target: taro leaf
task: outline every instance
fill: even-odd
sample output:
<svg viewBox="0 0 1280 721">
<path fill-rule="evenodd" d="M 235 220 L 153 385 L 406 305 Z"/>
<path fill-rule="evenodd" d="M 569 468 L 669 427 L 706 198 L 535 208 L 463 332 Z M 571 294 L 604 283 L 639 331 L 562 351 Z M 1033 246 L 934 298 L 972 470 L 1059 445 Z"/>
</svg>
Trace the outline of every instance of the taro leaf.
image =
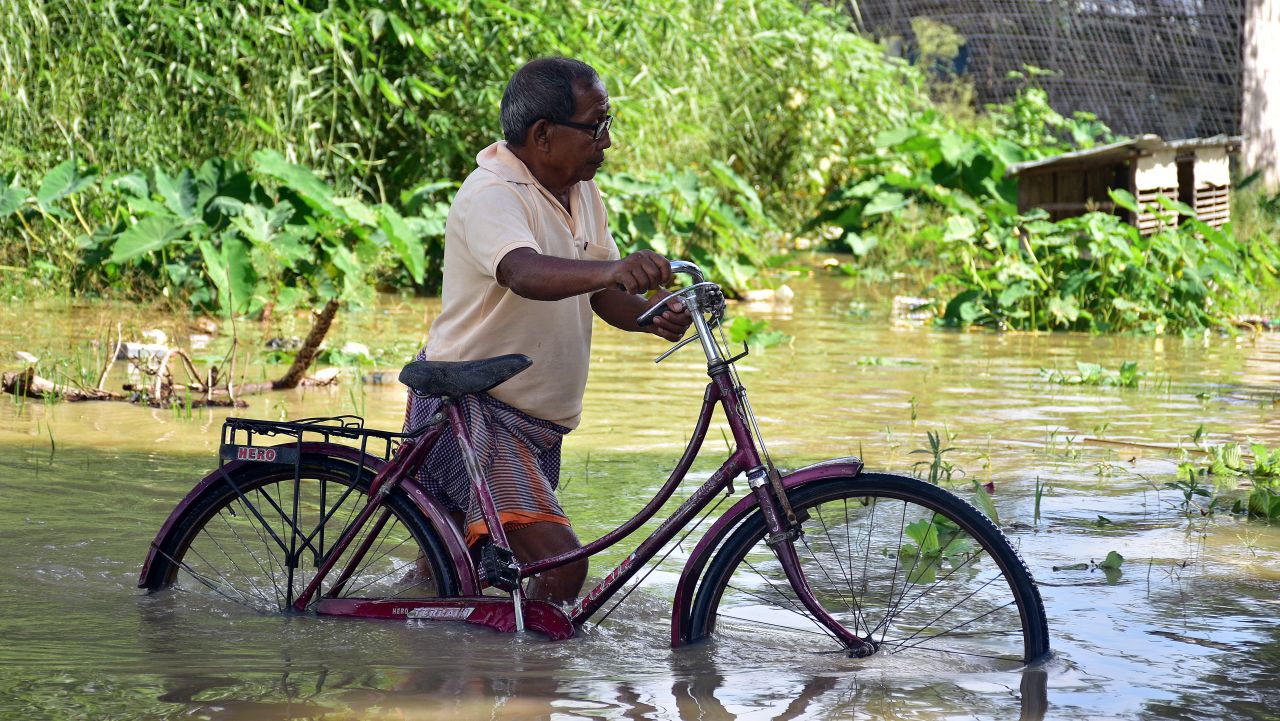
<svg viewBox="0 0 1280 721">
<path fill-rule="evenodd" d="M 929 520 L 919 519 L 907 525 L 905 529 L 905 534 L 914 541 L 922 553 L 926 555 L 938 553 L 941 549 L 938 538 L 938 525 Z"/>
<path fill-rule="evenodd" d="M 420 238 L 408 224 L 403 217 L 390 206 L 385 205 L 380 208 L 381 214 L 379 226 L 386 235 L 391 245 L 417 284 L 422 284 L 425 272 L 425 252 Z"/>
<path fill-rule="evenodd" d="M 22 205 L 28 195 L 28 191 L 24 188 L 11 186 L 0 189 L 0 218 L 3 218 L 17 211 Z"/>
<path fill-rule="evenodd" d="M 969 149 L 969 145 L 964 138 L 954 133 L 948 133 L 941 138 L 940 149 L 943 158 L 948 163 L 954 165 L 958 165 Z"/>
<path fill-rule="evenodd" d="M 1010 308 L 1020 301 L 1035 294 L 1027 284 L 1019 282 L 1011 285 L 999 294 L 998 301 L 1001 308 Z"/>
<path fill-rule="evenodd" d="M 279 289 L 276 295 L 276 308 L 281 311 L 290 311 L 302 306 L 309 302 L 310 294 L 307 290 L 300 288 L 290 286 L 286 286 Z"/>
<path fill-rule="evenodd" d="M 162 169 L 158 167 L 155 170 L 155 179 L 156 191 L 163 199 L 168 208 L 176 215 L 184 219 L 191 218 L 196 209 L 197 199 L 197 190 L 194 176 L 189 168 L 185 168 L 175 177 L 171 177 Z"/>
<path fill-rule="evenodd" d="M 244 206 L 241 216 L 231 218 L 231 224 L 240 231 L 241 235 L 256 244 L 267 245 L 271 243 L 274 231 L 268 220 L 266 211 L 260 206 L 253 204 L 248 204 Z"/>
<path fill-rule="evenodd" d="M 217 196 L 210 201 L 207 208 L 210 211 L 216 212 L 229 217 L 235 217 L 241 215 L 244 211 L 247 205 L 242 201 L 235 198 L 224 196 Z"/>
<path fill-rule="evenodd" d="M 261 150 L 254 153 L 252 157 L 258 171 L 279 181 L 299 195 L 311 206 L 341 221 L 345 221 L 347 217 L 338 205 L 334 203 L 332 190 L 327 184 L 305 167 L 288 161 L 275 150 Z"/>
<path fill-rule="evenodd" d="M 771 224 L 769 218 L 765 213 L 758 194 L 751 184 L 735 172 L 726 164 L 718 160 L 712 162 L 710 167 L 713 174 L 723 185 L 734 190 L 739 197 L 738 205 L 752 222 L 763 225 Z"/>
<path fill-rule="evenodd" d="M 1004 138 L 1000 138 L 995 141 L 992 146 L 992 152 L 1006 167 L 1021 162 L 1024 158 L 1024 151 L 1022 147 L 1015 143 Z"/>
<path fill-rule="evenodd" d="M 199 247 L 205 263 L 205 269 L 217 290 L 221 307 L 224 314 L 231 315 L 248 307 L 256 286 L 256 275 L 250 262 L 246 244 L 232 236 L 223 236 L 221 251 L 208 241 L 200 241 Z"/>
<path fill-rule="evenodd" d="M 1186 217 L 1196 217 L 1196 211 L 1185 203 L 1172 199 L 1160 194 L 1157 198 L 1158 203 L 1166 209 L 1177 213 Z"/>
<path fill-rule="evenodd" d="M 155 215 L 141 220 L 120 234 L 115 243 L 109 262 L 116 263 L 126 262 L 163 248 L 182 235 L 182 225 L 178 219 L 167 215 Z"/>
<path fill-rule="evenodd" d="M 1120 367 L 1118 384 L 1122 387 L 1132 388 L 1137 387 L 1140 378 L 1142 374 L 1138 371 L 1138 363 L 1134 361 L 1124 361 Z"/>
<path fill-rule="evenodd" d="M 1115 205 L 1120 208 L 1135 213 L 1141 212 L 1136 198 L 1126 189 L 1109 189 L 1108 193 Z"/>
<path fill-rule="evenodd" d="M 285 226 L 295 213 L 295 209 L 291 204 L 285 203 L 277 203 L 268 213 L 267 218 L 269 226 L 275 230 L 279 230 Z"/>
<path fill-rule="evenodd" d="M 1075 298 L 1071 296 L 1064 298 L 1060 296 L 1055 296 L 1049 299 L 1048 309 L 1053 318 L 1054 322 L 1065 326 L 1076 321 L 1079 317 L 1080 311 Z"/>
<path fill-rule="evenodd" d="M 127 174 L 120 175 L 111 179 L 110 184 L 118 190 L 129 194 L 138 198 L 146 198 L 149 194 L 149 187 L 148 182 L 144 173 L 136 170 Z"/>
<path fill-rule="evenodd" d="M 962 292 L 954 297 L 948 302 L 944 311 L 944 320 L 951 325 L 967 325 L 986 313 L 982 300 L 983 294 L 981 290 L 971 289 Z"/>
<path fill-rule="evenodd" d="M 900 208 L 906 204 L 906 198 L 900 193 L 889 191 L 883 191 L 876 194 L 867 204 L 862 211 L 862 216 L 869 216 L 891 212 Z"/>
<path fill-rule="evenodd" d="M 363 226 L 371 228 L 378 226 L 378 216 L 374 209 L 356 198 L 346 197 L 334 198 L 334 203 L 343 209 L 346 214 L 355 222 Z"/>
<path fill-rule="evenodd" d="M 1098 566 L 1103 569 L 1108 569 L 1112 570 L 1119 569 L 1125 560 L 1121 554 L 1113 550 L 1108 553 L 1106 557 Z"/>
<path fill-rule="evenodd" d="M 853 254 L 859 257 L 865 256 L 869 252 L 878 245 L 878 238 L 874 235 L 862 235 L 848 230 L 845 235 L 844 240 Z"/>
<path fill-rule="evenodd" d="M 87 168 L 87 174 L 82 175 L 73 157 L 58 165 L 45 177 L 36 195 L 36 199 L 42 210 L 49 210 L 53 203 L 77 193 L 92 184 L 98 178 L 94 168 Z"/>
<path fill-rule="evenodd" d="M 944 241 L 961 241 L 970 239 L 975 235 L 977 230 L 973 223 L 968 217 L 959 215 L 954 215 L 949 217 L 946 223 L 946 231 L 944 235 Z"/>
<path fill-rule="evenodd" d="M 686 171 L 676 175 L 672 180 L 675 187 L 680 193 L 688 205 L 692 207 L 696 207 L 698 198 L 699 184 L 697 175 L 691 171 Z"/>
<path fill-rule="evenodd" d="M 362 269 L 360 262 L 352 252 L 346 248 L 339 246 L 330 246 L 328 250 L 334 266 L 342 273 L 343 288 L 342 292 L 346 300 L 354 300 L 360 295 L 364 288 Z"/>
<path fill-rule="evenodd" d="M 917 134 L 917 129 L 910 127 L 902 127 L 881 132 L 874 138 L 874 143 L 877 148 L 891 148 L 900 144 Z"/>
<path fill-rule="evenodd" d="M 868 198 L 873 196 L 880 188 L 884 181 L 878 177 L 862 181 L 844 191 L 843 190 L 842 196 L 849 197 Z"/>
<path fill-rule="evenodd" d="M 299 262 L 312 262 L 314 258 L 313 245 L 304 240 L 305 229 L 298 226 L 286 226 L 273 236 L 270 248 L 288 269 L 296 269 Z"/>
</svg>

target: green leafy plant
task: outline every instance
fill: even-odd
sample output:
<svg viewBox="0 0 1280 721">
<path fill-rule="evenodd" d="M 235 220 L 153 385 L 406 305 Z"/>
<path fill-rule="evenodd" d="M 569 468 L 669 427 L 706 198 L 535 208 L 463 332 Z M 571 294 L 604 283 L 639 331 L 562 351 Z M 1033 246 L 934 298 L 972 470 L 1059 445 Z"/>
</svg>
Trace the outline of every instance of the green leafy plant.
<svg viewBox="0 0 1280 721">
<path fill-rule="evenodd" d="M 1117 371 L 1111 371 L 1098 364 L 1082 362 L 1076 362 L 1077 375 L 1070 375 L 1057 369 L 1040 368 L 1040 377 L 1050 383 L 1073 385 L 1111 386 L 1127 388 L 1136 388 L 1144 374 L 1138 370 L 1138 363 L 1125 360 Z"/>
<path fill-rule="evenodd" d="M 956 437 L 948 432 L 946 443 L 941 440 L 942 436 L 934 431 L 925 431 L 929 447 L 911 451 L 910 454 L 921 454 L 929 456 L 928 460 L 919 461 L 913 464 L 913 470 L 919 471 L 922 466 L 928 469 L 927 481 L 936 485 L 943 481 L 950 482 L 955 474 L 963 475 L 963 470 L 958 468 L 951 462 L 945 458 L 945 454 L 954 451 L 955 447 L 945 445 L 953 442 Z"/>
<path fill-rule="evenodd" d="M 1181 463 L 1179 467 L 1177 480 L 1165 483 L 1164 487 L 1178 491 L 1184 498 L 1179 505 L 1180 510 L 1187 515 L 1209 515 L 1214 510 L 1217 500 L 1211 489 L 1200 482 L 1201 475 L 1193 465 L 1188 463 Z"/>
</svg>

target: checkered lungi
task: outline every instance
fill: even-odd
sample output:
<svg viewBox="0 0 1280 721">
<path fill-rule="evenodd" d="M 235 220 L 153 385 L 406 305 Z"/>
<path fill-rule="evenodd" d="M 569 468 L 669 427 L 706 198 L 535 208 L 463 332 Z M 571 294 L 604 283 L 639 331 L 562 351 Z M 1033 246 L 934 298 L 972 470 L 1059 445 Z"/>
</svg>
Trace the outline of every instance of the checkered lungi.
<svg viewBox="0 0 1280 721">
<path fill-rule="evenodd" d="M 502 524 L 507 530 L 542 521 L 570 525 L 555 493 L 559 481 L 562 439 L 570 429 L 526 414 L 484 393 L 467 395 L 456 401 L 466 422 L 470 438 Z M 465 513 L 467 544 L 471 545 L 489 533 L 479 503 L 473 496 L 460 448 L 452 433 L 446 428 L 415 475 L 416 480 L 449 511 Z M 405 431 L 419 428 L 443 408 L 443 400 L 435 397 L 419 397 L 410 392 L 406 410 Z"/>
</svg>

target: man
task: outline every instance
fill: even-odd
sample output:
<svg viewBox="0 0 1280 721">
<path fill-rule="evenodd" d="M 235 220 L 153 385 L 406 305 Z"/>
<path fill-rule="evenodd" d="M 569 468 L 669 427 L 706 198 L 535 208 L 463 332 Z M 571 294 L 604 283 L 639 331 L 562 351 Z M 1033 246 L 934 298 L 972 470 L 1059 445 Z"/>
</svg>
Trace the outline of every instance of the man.
<svg viewBox="0 0 1280 721">
<path fill-rule="evenodd" d="M 561 437 L 579 423 L 589 360 L 592 313 L 624 331 L 651 332 L 672 342 L 681 338 L 692 318 L 676 301 L 646 329 L 637 327 L 635 317 L 667 296 L 659 287 L 671 280 L 669 261 L 648 250 L 621 257 L 607 226 L 606 212 L 593 179 L 611 145 L 610 99 L 595 69 L 575 59 L 545 58 L 529 62 L 511 77 L 500 106 L 505 141 L 486 147 L 455 198 L 446 223 L 443 306 L 420 358 L 448 361 L 471 360 L 518 352 L 533 358 L 532 367 L 486 394 L 466 398 L 461 406 L 516 559 L 524 564 L 581 546 L 554 494 L 559 478 Z M 487 531 L 471 494 L 456 442 L 447 437 L 431 452 L 419 480 L 464 516 L 468 543 L 476 544 Z M 538 575 L 529 586 L 530 597 L 571 603 L 582 587 L 588 566 L 585 560 Z M 411 398 L 406 427 L 417 427 L 440 408 L 439 400 Z M 641 294 L 657 290 L 651 300 Z"/>
</svg>

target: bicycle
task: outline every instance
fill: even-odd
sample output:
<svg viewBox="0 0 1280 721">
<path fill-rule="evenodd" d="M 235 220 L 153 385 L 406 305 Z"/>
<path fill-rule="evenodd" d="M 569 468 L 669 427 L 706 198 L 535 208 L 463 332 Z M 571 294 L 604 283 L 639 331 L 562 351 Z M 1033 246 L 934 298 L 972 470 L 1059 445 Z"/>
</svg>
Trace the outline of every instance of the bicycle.
<svg viewBox="0 0 1280 721">
<path fill-rule="evenodd" d="M 689 275 L 693 283 L 671 294 L 690 310 L 695 332 L 656 358 L 657 363 L 694 341 L 702 345 L 710 378 L 691 438 L 676 466 L 652 500 L 624 524 L 578 549 L 522 566 L 514 560 L 454 399 L 492 388 L 530 366 L 529 358 L 517 355 L 456 363 L 414 361 L 399 376 L 412 392 L 445 398 L 444 408 L 423 427 L 404 433 L 369 429 L 354 415 L 286 422 L 230 418 L 223 425 L 219 467 L 203 479 L 172 512 L 154 539 L 138 580 L 141 589 L 209 589 L 219 596 L 257 609 L 367 618 L 459 620 L 505 631 L 532 629 L 554 639 L 570 638 L 680 532 L 686 538 L 735 493 L 734 480 L 745 475 L 747 491 L 710 525 L 689 554 L 676 586 L 671 623 L 671 645 L 682 646 L 747 625 L 757 629 L 752 642 L 818 643 L 814 650 L 860 658 L 880 651 L 940 653 L 1028 664 L 1048 654 L 1049 638 L 1043 600 L 1023 560 L 991 519 L 949 491 L 910 477 L 867 472 L 857 457 L 834 458 L 782 474 L 767 451 L 735 363 L 721 326 L 726 306 L 722 291 L 692 263 L 673 260 L 672 271 Z M 523 597 L 523 581 L 539 573 L 598 553 L 644 525 L 673 495 L 698 455 L 717 405 L 722 408 L 734 445 L 719 469 L 570 609 Z M 456 436 L 491 535 L 474 561 L 454 518 L 409 478 L 444 432 Z M 643 326 L 665 307 L 661 304 L 638 318 Z M 642 576 L 604 616 L 643 581 Z"/>
</svg>

